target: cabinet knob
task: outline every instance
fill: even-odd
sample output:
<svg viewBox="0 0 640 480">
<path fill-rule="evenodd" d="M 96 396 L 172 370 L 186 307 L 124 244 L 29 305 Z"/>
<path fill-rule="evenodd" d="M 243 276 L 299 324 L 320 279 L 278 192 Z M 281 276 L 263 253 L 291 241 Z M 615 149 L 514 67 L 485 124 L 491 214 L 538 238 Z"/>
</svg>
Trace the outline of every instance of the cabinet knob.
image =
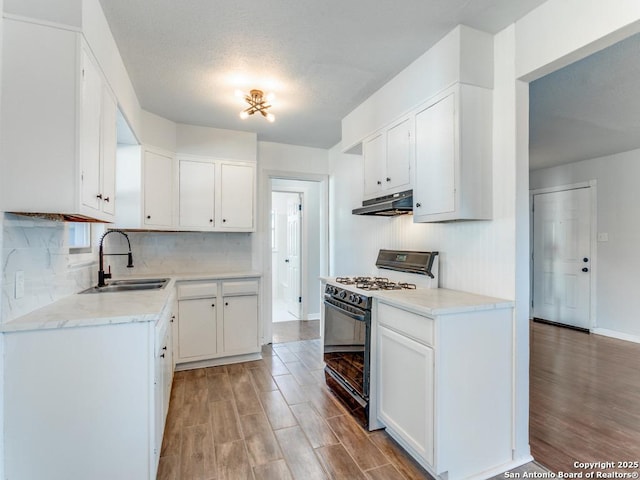
<svg viewBox="0 0 640 480">
<path fill-rule="evenodd" d="M 215 304 L 211 304 L 211 307 L 215 307 Z"/>
<path fill-rule="evenodd" d="M 151 219 L 151 216 L 149 215 L 146 216 L 147 219 Z"/>
<path fill-rule="evenodd" d="M 165 346 L 161 349 L 164 351 L 168 350 L 167 349 L 167 346 Z"/>
<path fill-rule="evenodd" d="M 102 194 L 98 194 L 97 193 L 96 198 L 101 199 L 103 198 Z"/>
<path fill-rule="evenodd" d="M 586 272 L 585 273 L 589 271 L 590 270 L 586 267 L 584 267 L 583 269 L 582 267 L 582 272 Z"/>
<path fill-rule="evenodd" d="M 388 176 L 386 179 L 387 182 L 390 182 L 391 180 L 390 176 L 389 178 Z"/>
<path fill-rule="evenodd" d="M 164 352 L 163 354 L 160 355 L 161 358 L 164 358 L 165 356 Z"/>
<path fill-rule="evenodd" d="M 416 203 L 416 208 L 420 208 L 421 207 L 421 203 Z"/>
<path fill-rule="evenodd" d="M 225 306 L 228 306 L 230 304 L 227 302 L 225 302 Z"/>
<path fill-rule="evenodd" d="M 381 185 L 383 183 L 381 181 L 377 181 L 377 185 Z"/>
<path fill-rule="evenodd" d="M 225 219 L 224 219 L 222 220 L 224 224 L 227 220 Z"/>
<path fill-rule="evenodd" d="M 583 262 L 587 263 L 588 261 L 589 263 L 589 258 L 585 257 L 583 258 Z"/>
<path fill-rule="evenodd" d="M 209 222 L 212 223 L 213 223 L 213 219 L 209 219 Z"/>
<path fill-rule="evenodd" d="M 110 197 L 105 197 L 104 200 L 106 202 L 110 202 Z"/>
<path fill-rule="evenodd" d="M 172 315 L 171 318 L 171 320 L 169 321 L 174 322 L 175 318 L 175 315 Z"/>
</svg>

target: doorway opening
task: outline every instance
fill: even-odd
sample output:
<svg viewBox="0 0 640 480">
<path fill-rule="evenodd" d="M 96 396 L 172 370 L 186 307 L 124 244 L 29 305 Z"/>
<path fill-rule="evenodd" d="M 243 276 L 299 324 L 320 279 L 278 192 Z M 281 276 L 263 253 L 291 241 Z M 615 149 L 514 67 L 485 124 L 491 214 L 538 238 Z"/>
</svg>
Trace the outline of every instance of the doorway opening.
<svg viewBox="0 0 640 480">
<path fill-rule="evenodd" d="M 270 338 L 273 344 L 320 339 L 320 276 L 326 272 L 322 262 L 327 258 L 323 251 L 326 247 L 326 212 L 324 208 L 324 182 L 315 180 L 307 180 L 284 178 L 270 178 L 270 248 L 269 258 L 271 266 L 269 278 L 271 285 L 271 295 L 270 322 L 265 322 L 265 337 Z"/>
</svg>

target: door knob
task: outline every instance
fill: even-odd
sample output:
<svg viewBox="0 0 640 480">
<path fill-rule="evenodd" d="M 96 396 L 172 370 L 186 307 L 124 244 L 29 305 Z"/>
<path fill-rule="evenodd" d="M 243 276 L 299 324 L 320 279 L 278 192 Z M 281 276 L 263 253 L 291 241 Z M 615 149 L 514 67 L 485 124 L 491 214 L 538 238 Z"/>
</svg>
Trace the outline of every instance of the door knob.
<svg viewBox="0 0 640 480">
<path fill-rule="evenodd" d="M 589 271 L 590 270 L 586 267 L 584 267 L 583 269 L 582 267 L 582 272 L 586 272 L 585 273 Z"/>
</svg>

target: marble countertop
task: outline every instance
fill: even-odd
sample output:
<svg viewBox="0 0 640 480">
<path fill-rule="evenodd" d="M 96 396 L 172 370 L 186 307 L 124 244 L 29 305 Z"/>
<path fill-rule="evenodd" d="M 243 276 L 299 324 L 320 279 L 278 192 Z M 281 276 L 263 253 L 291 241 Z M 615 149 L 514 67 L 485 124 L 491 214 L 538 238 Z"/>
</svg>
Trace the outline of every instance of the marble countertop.
<svg viewBox="0 0 640 480">
<path fill-rule="evenodd" d="M 138 278 L 170 278 L 170 282 L 162 290 L 145 290 L 72 295 L 1 325 L 0 331 L 6 333 L 33 330 L 40 330 L 139 322 L 156 322 L 175 293 L 175 283 L 182 281 L 215 280 L 262 277 L 261 272 L 244 272 L 183 274 L 162 275 L 158 274 L 141 276 L 121 277 L 117 279 Z"/>
<path fill-rule="evenodd" d="M 513 308 L 514 301 L 460 291 L 441 288 L 418 288 L 414 290 L 386 290 L 370 291 L 359 289 L 351 285 L 344 285 L 336 282 L 334 277 L 322 277 L 323 281 L 372 297 L 387 304 L 412 311 L 421 315 L 436 316 L 482 310 Z"/>
<path fill-rule="evenodd" d="M 387 304 L 410 310 L 416 313 L 429 316 L 437 316 L 483 310 L 513 308 L 515 302 L 508 300 L 460 291 L 440 288 L 435 289 L 419 288 L 415 290 L 380 291 L 375 293 L 374 297 Z"/>
</svg>

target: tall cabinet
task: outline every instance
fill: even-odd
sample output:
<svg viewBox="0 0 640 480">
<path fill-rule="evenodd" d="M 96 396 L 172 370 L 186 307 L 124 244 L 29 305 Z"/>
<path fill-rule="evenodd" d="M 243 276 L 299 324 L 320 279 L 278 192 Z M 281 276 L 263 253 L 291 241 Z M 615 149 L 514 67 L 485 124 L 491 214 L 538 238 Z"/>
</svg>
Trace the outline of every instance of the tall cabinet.
<svg viewBox="0 0 640 480">
<path fill-rule="evenodd" d="M 0 159 L 2 171 L 2 204 L 5 211 L 28 213 L 62 214 L 72 218 L 110 222 L 114 220 L 115 198 L 116 100 L 82 34 L 54 26 L 31 23 L 26 20 L 5 19 L 3 29 L 2 103 L 0 107 L 3 133 L 0 145 Z"/>
</svg>

